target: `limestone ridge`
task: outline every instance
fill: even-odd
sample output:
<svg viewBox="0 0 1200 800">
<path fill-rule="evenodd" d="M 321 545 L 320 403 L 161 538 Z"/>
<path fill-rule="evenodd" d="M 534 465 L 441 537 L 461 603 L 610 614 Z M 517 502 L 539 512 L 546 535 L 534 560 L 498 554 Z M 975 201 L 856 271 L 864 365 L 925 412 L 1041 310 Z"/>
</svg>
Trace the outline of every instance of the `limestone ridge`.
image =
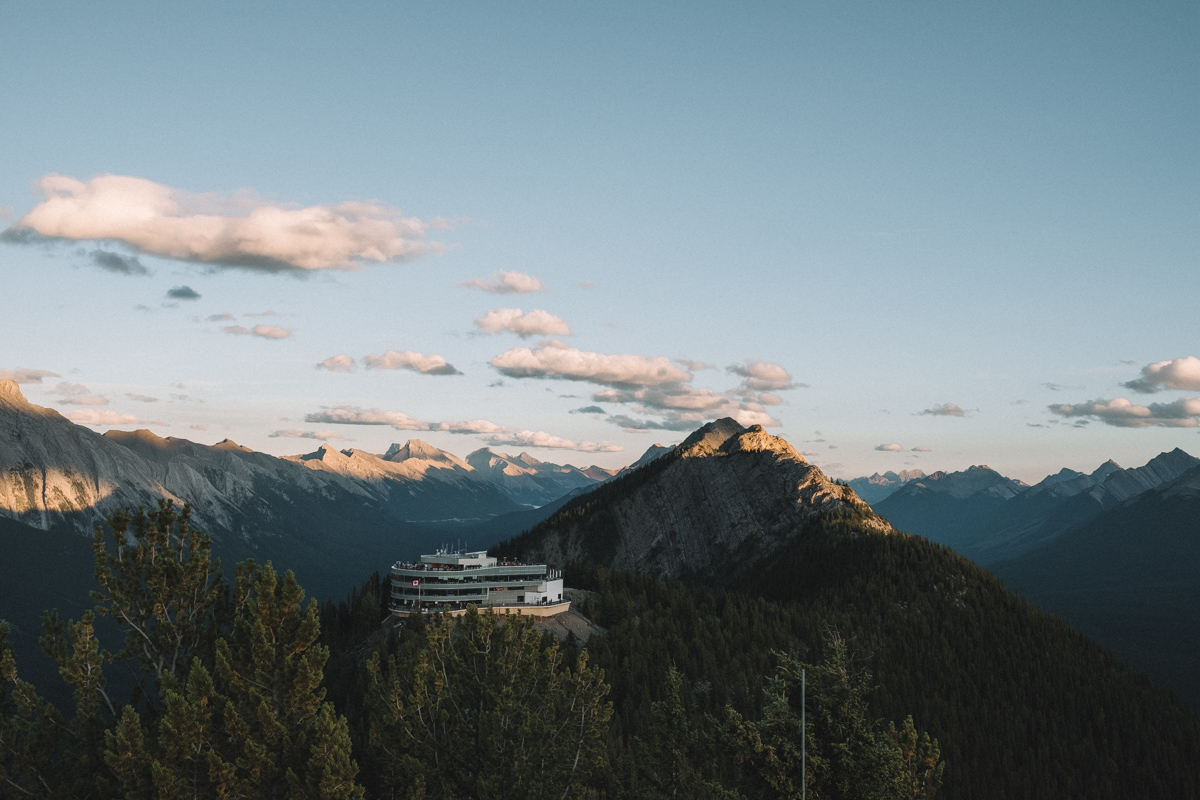
<svg viewBox="0 0 1200 800">
<path fill-rule="evenodd" d="M 767 433 L 761 426 L 745 428 L 727 417 L 699 428 L 673 451 L 571 503 L 531 531 L 502 546 L 506 552 L 559 567 L 572 560 L 591 560 L 619 569 L 652 572 L 673 578 L 691 574 L 734 575 L 800 536 L 827 536 L 823 521 L 835 516 L 854 517 L 861 532 L 886 534 L 893 532 L 848 486 L 830 480 L 782 438 Z"/>
<path fill-rule="evenodd" d="M 578 489 L 591 489 L 615 475 L 618 471 L 592 466 L 585 469 L 541 461 L 523 452 L 516 456 L 495 452 L 485 447 L 470 453 L 464 461 L 484 479 L 491 482 L 516 503 L 532 507 L 545 505 Z"/>
</svg>

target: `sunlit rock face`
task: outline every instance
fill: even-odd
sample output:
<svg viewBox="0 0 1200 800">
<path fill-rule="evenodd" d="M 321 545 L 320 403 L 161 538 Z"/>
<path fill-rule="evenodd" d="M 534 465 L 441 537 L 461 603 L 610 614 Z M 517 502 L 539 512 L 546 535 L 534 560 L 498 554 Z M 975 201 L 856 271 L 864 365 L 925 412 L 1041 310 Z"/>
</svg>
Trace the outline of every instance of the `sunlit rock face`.
<svg viewBox="0 0 1200 800">
<path fill-rule="evenodd" d="M 0 514 L 43 530 L 70 519 L 86 524 L 94 523 L 120 505 L 150 502 L 153 498 L 173 496 L 155 478 L 150 469 L 134 454 L 86 428 L 74 424 L 55 411 L 28 403 L 14 381 L 0 381 Z"/>
<path fill-rule="evenodd" d="M 362 451 L 340 452 L 326 445 L 313 454 L 282 459 L 250 450 L 227 440 L 210 447 L 174 437 L 162 438 L 147 430 L 96 432 L 73 423 L 55 411 L 29 403 L 13 381 L 0 382 L 0 514 L 42 530 L 64 525 L 86 531 L 121 506 L 155 506 L 161 498 L 192 505 L 196 522 L 210 530 L 247 537 L 288 515 L 297 503 L 375 507 L 397 520 L 478 519 L 515 510 L 520 507 L 459 459 L 418 442 L 409 458 L 396 463 Z"/>
<path fill-rule="evenodd" d="M 557 565 L 573 560 L 593 560 L 615 567 L 672 576 L 737 570 L 737 563 L 748 563 L 772 552 L 797 535 L 802 535 L 816 517 L 838 511 L 855 513 L 863 522 L 863 530 L 890 534 L 891 527 L 860 500 L 850 487 L 832 481 L 785 440 L 767 433 L 761 426 L 743 427 L 731 419 L 722 419 L 698 429 L 669 456 L 625 477 L 597 495 L 597 508 L 583 514 L 572 514 L 570 505 L 519 541 L 524 557 Z"/>
<path fill-rule="evenodd" d="M 525 452 L 515 456 L 493 451 L 488 448 L 482 448 L 469 454 L 465 462 L 481 476 L 494 484 L 513 501 L 525 506 L 541 506 L 580 488 L 590 488 L 606 480 L 618 471 L 592 466 L 585 470 L 569 465 L 562 465 L 541 461 Z"/>
</svg>

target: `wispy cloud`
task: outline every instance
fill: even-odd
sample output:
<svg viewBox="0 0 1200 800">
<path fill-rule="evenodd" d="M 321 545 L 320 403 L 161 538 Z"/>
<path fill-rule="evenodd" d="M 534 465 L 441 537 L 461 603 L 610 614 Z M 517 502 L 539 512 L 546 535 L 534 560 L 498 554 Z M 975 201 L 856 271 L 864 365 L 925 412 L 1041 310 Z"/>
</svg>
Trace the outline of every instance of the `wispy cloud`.
<svg viewBox="0 0 1200 800">
<path fill-rule="evenodd" d="M 232 321 L 236 318 L 234 315 L 228 312 L 222 312 L 220 313 L 211 315 L 206 318 L 209 322 Z"/>
<path fill-rule="evenodd" d="M 606 414 L 606 411 L 601 407 L 593 405 L 583 407 L 570 410 L 568 413 L 575 414 Z"/>
<path fill-rule="evenodd" d="M 159 402 L 159 398 L 138 394 L 128 394 L 127 392 L 126 397 L 137 402 L 150 403 Z"/>
<path fill-rule="evenodd" d="M 305 416 L 305 423 L 326 423 L 362 425 L 378 425 L 389 426 L 399 430 L 429 430 L 429 423 L 423 422 L 401 412 L 381 410 L 377 408 L 369 409 L 353 406 L 338 406 L 340 407 L 324 408 L 317 412 L 310 413 Z"/>
<path fill-rule="evenodd" d="M 476 326 L 486 333 L 494 334 L 507 331 L 525 338 L 533 336 L 571 335 L 570 325 L 561 318 L 540 309 L 524 312 L 518 308 L 504 308 L 491 311 L 474 320 Z"/>
<path fill-rule="evenodd" d="M 73 422 L 83 425 L 98 426 L 129 425 L 138 424 L 140 420 L 137 416 L 125 413 L 120 413 L 105 409 L 82 409 L 68 413 L 66 417 Z"/>
<path fill-rule="evenodd" d="M 507 428 L 483 419 L 465 421 L 450 421 L 434 423 L 430 423 L 428 429 L 432 431 L 462 434 L 499 434 L 507 432 Z"/>
<path fill-rule="evenodd" d="M 932 452 L 931 448 L 923 446 L 917 446 L 910 449 L 913 452 L 925 453 Z"/>
<path fill-rule="evenodd" d="M 285 438 L 312 439 L 325 441 L 340 440 L 346 440 L 345 436 L 337 432 L 325 430 L 318 430 L 314 431 L 298 429 L 287 429 L 285 430 L 277 430 L 267 435 L 271 438 Z"/>
<path fill-rule="evenodd" d="M 150 270 L 135 256 L 127 256 L 114 252 L 97 249 L 88 254 L 93 264 L 107 271 L 119 274 L 132 275 L 150 275 Z"/>
<path fill-rule="evenodd" d="M 462 373 L 450 364 L 441 355 L 425 355 L 412 351 L 401 351 L 389 350 L 380 355 L 367 355 L 363 360 L 368 369 L 384 369 L 391 370 L 402 369 L 429 375 L 458 375 Z"/>
<path fill-rule="evenodd" d="M 105 174 L 85 181 L 51 173 L 37 181 L 45 199 L 0 236 L 15 244 L 43 238 L 119 242 L 138 252 L 185 261 L 269 271 L 294 270 L 351 269 L 370 262 L 389 262 L 420 255 L 432 247 L 423 240 L 428 225 L 418 219 L 404 216 L 395 209 L 376 203 L 352 202 L 304 207 L 267 202 L 245 191 L 229 195 L 195 194 L 136 177 Z"/>
<path fill-rule="evenodd" d="M 953 403 L 943 403 L 945 404 L 935 405 L 920 412 L 919 415 L 962 417 L 966 414 L 960 407 Z"/>
<path fill-rule="evenodd" d="M 611 442 L 604 441 L 596 443 L 587 441 L 575 442 L 545 432 L 524 430 L 518 432 L 481 437 L 491 445 L 566 450 L 597 453 L 614 453 L 623 451 L 622 447 Z"/>
<path fill-rule="evenodd" d="M 1182 358 L 1152 363 L 1142 368 L 1141 377 L 1122 384 L 1126 388 L 1142 393 L 1154 393 L 1166 389 L 1196 391 L 1200 391 L 1200 358 L 1189 356 Z"/>
<path fill-rule="evenodd" d="M 742 387 L 755 392 L 768 391 L 780 391 L 798 388 L 806 388 L 806 384 L 796 383 L 785 368 L 778 364 L 763 361 L 749 360 L 739 364 L 729 365 L 727 372 L 743 377 Z"/>
<path fill-rule="evenodd" d="M 545 286 L 541 281 L 526 273 L 515 271 L 500 271 L 487 280 L 479 279 L 457 282 L 461 287 L 476 289 L 495 294 L 525 294 L 545 291 Z"/>
<path fill-rule="evenodd" d="M 354 372 L 357 367 L 355 359 L 348 355 L 344 354 L 339 354 L 324 360 L 316 365 L 316 369 L 329 371 Z"/>
<path fill-rule="evenodd" d="M 251 335 L 268 339 L 283 339 L 290 338 L 292 333 L 289 329 L 278 326 L 256 325 L 249 329 L 245 327 L 237 325 L 225 326 L 222 329 L 225 333 L 233 335 Z"/>
<path fill-rule="evenodd" d="M 20 368 L 18 369 L 0 369 L 0 380 L 12 380 L 19 384 L 41 384 L 43 378 L 54 377 L 61 377 L 59 374 L 44 370 Z"/>
<path fill-rule="evenodd" d="M 186 285 L 172 287 L 167 291 L 166 296 L 168 299 L 189 301 L 194 300 L 199 300 L 201 297 L 200 293 Z"/>
<path fill-rule="evenodd" d="M 1165 427 L 1197 427 L 1200 423 L 1197 419 L 1200 415 L 1200 398 L 1181 398 L 1170 403 L 1152 403 L 1147 406 L 1137 405 L 1125 398 L 1118 397 L 1111 400 L 1101 399 L 1075 404 L 1055 404 L 1048 407 L 1051 412 L 1065 418 L 1078 418 L 1076 425 L 1094 418 L 1114 427 L 1140 428 L 1156 426 Z"/>
<path fill-rule="evenodd" d="M 101 396 L 94 394 L 85 385 L 63 381 L 55 387 L 54 392 L 63 398 L 59 403 L 69 405 L 92 406 L 102 406 L 108 404 L 108 400 Z"/>
<path fill-rule="evenodd" d="M 669 358 L 623 354 L 613 355 L 583 351 L 556 340 L 548 340 L 531 349 L 526 347 L 511 349 L 494 357 L 490 363 L 500 374 L 515 378 L 532 378 L 537 377 L 589 382 L 619 387 L 634 386 L 650 386 L 691 381 L 691 373 L 673 364 Z"/>
<path fill-rule="evenodd" d="M 897 443 L 890 443 L 886 444 L 877 445 L 874 449 L 877 451 L 890 452 L 898 452 L 904 450 L 903 446 Z"/>
</svg>

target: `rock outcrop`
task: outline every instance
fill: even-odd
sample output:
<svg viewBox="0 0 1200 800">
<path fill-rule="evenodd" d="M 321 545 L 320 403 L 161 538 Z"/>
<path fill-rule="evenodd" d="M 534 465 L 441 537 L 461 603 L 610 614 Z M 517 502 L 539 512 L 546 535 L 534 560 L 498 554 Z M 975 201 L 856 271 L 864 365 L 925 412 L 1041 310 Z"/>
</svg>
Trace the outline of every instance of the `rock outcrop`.
<svg viewBox="0 0 1200 800">
<path fill-rule="evenodd" d="M 797 535 L 823 535 L 821 522 L 841 515 L 853 517 L 860 530 L 879 533 L 892 531 L 848 486 L 830 480 L 782 438 L 767 433 L 761 426 L 745 428 L 727 417 L 700 428 L 668 455 L 661 457 L 567 505 L 532 531 L 506 545 L 524 558 L 560 566 L 571 560 L 593 560 L 615 568 L 652 572 L 672 577 L 690 574 L 736 574 L 740 568 L 773 552 Z"/>
</svg>

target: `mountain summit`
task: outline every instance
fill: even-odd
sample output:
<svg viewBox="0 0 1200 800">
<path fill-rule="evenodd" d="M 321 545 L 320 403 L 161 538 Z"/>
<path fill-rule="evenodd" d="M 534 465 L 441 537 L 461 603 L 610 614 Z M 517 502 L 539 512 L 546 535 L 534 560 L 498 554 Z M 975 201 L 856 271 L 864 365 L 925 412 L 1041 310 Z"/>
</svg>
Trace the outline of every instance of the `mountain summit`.
<svg viewBox="0 0 1200 800">
<path fill-rule="evenodd" d="M 618 568 L 652 572 L 672 577 L 696 573 L 737 573 L 740 566 L 770 554 L 798 535 L 825 530 L 815 522 L 853 516 L 865 529 L 887 534 L 891 529 L 847 486 L 830 480 L 784 439 L 769 434 L 760 426 L 745 427 L 726 417 L 702 427 L 670 452 L 564 506 L 553 516 L 503 547 L 522 557 L 561 566 L 570 560 L 591 560 Z"/>
</svg>

